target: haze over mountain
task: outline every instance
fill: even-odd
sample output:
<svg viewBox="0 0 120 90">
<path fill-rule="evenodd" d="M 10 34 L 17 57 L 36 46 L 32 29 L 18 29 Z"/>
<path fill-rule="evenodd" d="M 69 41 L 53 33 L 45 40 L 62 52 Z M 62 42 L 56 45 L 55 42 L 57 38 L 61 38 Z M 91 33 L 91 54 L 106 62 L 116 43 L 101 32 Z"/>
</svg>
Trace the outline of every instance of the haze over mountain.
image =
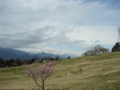
<svg viewBox="0 0 120 90">
<path fill-rule="evenodd" d="M 46 57 L 49 56 L 53 58 L 55 58 L 57 55 L 53 54 L 49 53 L 45 53 L 45 52 L 35 54 L 26 52 L 13 49 L 9 48 L 4 48 L 0 47 L 0 56 L 3 60 L 12 59 L 20 58 L 21 60 L 30 59 L 34 58 L 36 55 L 41 59 Z M 70 55 L 64 54 L 62 55 L 58 55 L 60 57 L 60 59 L 65 59 Z M 71 58 L 77 57 L 75 56 L 71 56 Z"/>
</svg>

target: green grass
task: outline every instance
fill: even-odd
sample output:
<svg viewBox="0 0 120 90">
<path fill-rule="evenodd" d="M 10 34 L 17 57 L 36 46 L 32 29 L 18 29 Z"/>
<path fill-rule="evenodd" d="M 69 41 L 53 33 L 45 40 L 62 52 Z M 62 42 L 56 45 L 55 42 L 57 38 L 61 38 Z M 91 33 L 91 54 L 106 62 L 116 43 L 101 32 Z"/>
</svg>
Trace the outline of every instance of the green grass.
<svg viewBox="0 0 120 90">
<path fill-rule="evenodd" d="M 100 56 L 90 56 L 78 57 L 73 59 L 69 59 L 57 61 L 55 65 L 54 66 L 56 70 L 50 77 L 46 79 L 45 84 L 45 90 L 120 90 L 120 52 L 116 52 L 112 53 L 109 53 L 103 54 Z M 19 67 L 1 68 L 0 69 L 0 89 L 6 89 L 25 90 L 41 90 L 35 83 L 33 80 L 33 79 L 27 77 L 26 73 L 25 75 L 25 70 L 24 66 L 17 66 Z M 77 71 L 81 66 L 83 70 L 84 71 L 79 72 Z M 38 79 L 38 81 L 41 85 L 40 79 Z"/>
</svg>

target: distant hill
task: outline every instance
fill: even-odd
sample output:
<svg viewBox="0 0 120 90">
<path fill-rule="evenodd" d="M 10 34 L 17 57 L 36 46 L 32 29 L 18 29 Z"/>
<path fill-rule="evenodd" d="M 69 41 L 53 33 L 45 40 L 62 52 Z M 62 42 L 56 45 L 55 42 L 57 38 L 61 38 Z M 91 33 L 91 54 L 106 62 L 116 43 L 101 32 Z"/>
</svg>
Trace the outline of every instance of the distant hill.
<svg viewBox="0 0 120 90">
<path fill-rule="evenodd" d="M 41 59 L 46 57 L 49 56 L 53 58 L 54 58 L 58 55 L 56 55 L 49 53 L 41 52 L 43 53 L 34 54 L 26 52 L 13 49 L 9 48 L 1 48 L 0 46 L 0 56 L 3 60 L 12 59 L 20 58 L 22 60 L 30 59 L 35 57 L 36 55 Z M 62 59 L 65 59 L 69 56 L 66 56 L 66 58 L 63 56 L 59 56 L 61 60 Z"/>
</svg>

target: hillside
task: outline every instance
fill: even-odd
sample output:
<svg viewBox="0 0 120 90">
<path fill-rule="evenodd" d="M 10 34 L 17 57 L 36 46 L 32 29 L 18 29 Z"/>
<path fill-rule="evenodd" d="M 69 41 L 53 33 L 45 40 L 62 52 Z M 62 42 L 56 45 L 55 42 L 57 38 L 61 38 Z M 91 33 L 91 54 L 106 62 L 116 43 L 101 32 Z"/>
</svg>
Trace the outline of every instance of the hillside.
<svg viewBox="0 0 120 90">
<path fill-rule="evenodd" d="M 45 84 L 45 89 L 48 90 L 120 90 L 120 52 L 112 52 L 114 53 L 109 53 L 103 54 L 100 56 L 88 56 L 80 57 L 72 59 L 61 60 L 57 61 L 57 62 L 54 67 L 55 67 L 56 70 L 50 78 L 46 79 Z M 27 77 L 27 75 L 25 75 L 25 68 L 22 66 L 18 67 L 6 68 L 0 68 L 0 89 L 15 89 L 20 90 L 20 89 L 24 90 L 28 89 L 29 90 L 34 90 L 39 89 L 39 88 L 32 79 Z M 83 71 L 78 72 L 78 68 L 79 68 L 82 67 Z M 39 84 L 40 83 L 40 79 L 38 79 Z"/>
</svg>

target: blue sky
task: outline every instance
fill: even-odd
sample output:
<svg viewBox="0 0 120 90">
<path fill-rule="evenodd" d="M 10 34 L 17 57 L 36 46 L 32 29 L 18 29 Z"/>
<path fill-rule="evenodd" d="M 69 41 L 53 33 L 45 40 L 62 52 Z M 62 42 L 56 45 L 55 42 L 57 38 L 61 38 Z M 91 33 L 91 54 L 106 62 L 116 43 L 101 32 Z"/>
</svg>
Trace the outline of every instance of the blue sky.
<svg viewBox="0 0 120 90">
<path fill-rule="evenodd" d="M 34 53 L 38 53 L 43 52 L 57 54 L 61 55 L 62 54 L 66 54 L 70 55 L 79 56 L 86 51 L 86 50 L 91 49 L 97 45 L 100 45 L 107 48 L 111 49 L 116 42 L 118 42 L 118 35 L 117 28 L 120 27 L 120 0 L 0 0 L 0 47 L 17 49 L 23 51 Z"/>
</svg>

